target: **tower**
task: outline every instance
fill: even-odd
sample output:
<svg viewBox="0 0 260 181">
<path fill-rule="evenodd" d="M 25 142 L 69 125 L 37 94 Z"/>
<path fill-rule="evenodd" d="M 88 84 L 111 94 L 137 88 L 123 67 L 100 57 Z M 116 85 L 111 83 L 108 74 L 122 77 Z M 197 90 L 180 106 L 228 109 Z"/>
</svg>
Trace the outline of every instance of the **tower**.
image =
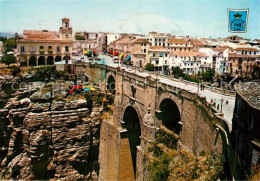
<svg viewBox="0 0 260 181">
<path fill-rule="evenodd" d="M 60 36 L 60 38 L 63 40 L 72 40 L 72 28 L 70 26 L 70 19 L 68 18 L 63 18 L 62 21 L 62 27 L 60 27 L 60 32 L 59 30 Z"/>
<path fill-rule="evenodd" d="M 62 29 L 69 29 L 69 23 L 70 19 L 68 18 L 63 18 L 62 21 Z"/>
</svg>

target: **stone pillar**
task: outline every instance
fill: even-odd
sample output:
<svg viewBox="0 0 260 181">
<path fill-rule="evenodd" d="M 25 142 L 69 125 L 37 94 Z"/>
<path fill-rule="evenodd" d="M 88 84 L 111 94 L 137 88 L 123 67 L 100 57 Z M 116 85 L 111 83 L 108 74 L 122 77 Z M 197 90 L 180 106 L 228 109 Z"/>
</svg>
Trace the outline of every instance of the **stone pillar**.
<svg viewBox="0 0 260 181">
<path fill-rule="evenodd" d="M 27 64 L 27 67 L 29 67 L 29 61 L 28 56 L 26 60 Z"/>
<path fill-rule="evenodd" d="M 150 107 L 148 107 L 148 110 L 143 119 L 143 123 L 141 126 L 141 134 L 142 132 L 141 139 L 141 143 L 138 147 L 137 145 L 137 154 L 136 173 L 136 180 L 139 181 L 148 180 L 149 172 L 148 174 L 147 166 L 149 162 L 145 155 L 145 152 L 147 152 L 148 148 L 152 145 L 155 138 L 156 127 L 155 126 L 155 122 L 150 110 Z"/>
<path fill-rule="evenodd" d="M 47 64 L 47 57 L 45 56 L 44 55 L 45 59 L 45 67 Z"/>
<path fill-rule="evenodd" d="M 36 66 L 38 66 L 38 63 L 39 57 L 36 57 Z"/>
</svg>

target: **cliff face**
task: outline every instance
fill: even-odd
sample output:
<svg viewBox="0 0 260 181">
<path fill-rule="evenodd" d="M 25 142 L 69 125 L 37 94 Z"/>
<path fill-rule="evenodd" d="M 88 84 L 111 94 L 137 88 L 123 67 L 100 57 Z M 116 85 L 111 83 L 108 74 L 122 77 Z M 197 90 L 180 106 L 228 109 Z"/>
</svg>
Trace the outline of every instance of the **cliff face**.
<svg viewBox="0 0 260 181">
<path fill-rule="evenodd" d="M 0 170 L 0 179 L 52 179 L 50 178 L 71 180 L 95 178 L 95 175 L 91 174 L 93 167 L 93 161 L 95 165 L 96 148 L 98 148 L 99 140 L 95 138 L 99 131 L 100 119 L 100 109 L 96 107 L 92 108 L 91 116 L 87 107 L 87 100 L 82 96 L 65 96 L 66 93 L 61 90 L 54 90 L 47 84 L 28 98 L 19 100 L 18 97 L 10 99 L 4 109 L 0 110 L 0 132 L 1 130 L 0 139 L 1 154 L 0 161 L 1 165 Z"/>
</svg>

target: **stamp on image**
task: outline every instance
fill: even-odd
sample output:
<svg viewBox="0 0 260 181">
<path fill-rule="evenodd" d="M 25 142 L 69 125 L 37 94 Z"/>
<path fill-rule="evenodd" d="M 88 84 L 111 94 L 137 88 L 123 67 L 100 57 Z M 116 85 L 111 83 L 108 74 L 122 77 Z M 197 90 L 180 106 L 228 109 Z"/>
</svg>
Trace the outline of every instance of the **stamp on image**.
<svg viewBox="0 0 260 181">
<path fill-rule="evenodd" d="M 247 32 L 248 17 L 249 9 L 228 9 L 228 31 L 231 32 L 236 33 L 240 33 Z"/>
</svg>

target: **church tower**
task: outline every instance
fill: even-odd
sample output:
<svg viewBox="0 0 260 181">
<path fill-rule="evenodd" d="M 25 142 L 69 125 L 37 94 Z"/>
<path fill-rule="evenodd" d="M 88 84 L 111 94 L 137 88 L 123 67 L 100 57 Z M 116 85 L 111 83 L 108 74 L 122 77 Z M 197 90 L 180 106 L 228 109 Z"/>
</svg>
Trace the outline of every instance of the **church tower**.
<svg viewBox="0 0 260 181">
<path fill-rule="evenodd" d="M 63 40 L 70 40 L 74 39 L 72 37 L 72 28 L 70 26 L 70 19 L 68 18 L 63 18 L 62 21 L 62 27 L 60 27 L 60 32 L 59 30 L 60 36 L 60 38 Z"/>
</svg>

